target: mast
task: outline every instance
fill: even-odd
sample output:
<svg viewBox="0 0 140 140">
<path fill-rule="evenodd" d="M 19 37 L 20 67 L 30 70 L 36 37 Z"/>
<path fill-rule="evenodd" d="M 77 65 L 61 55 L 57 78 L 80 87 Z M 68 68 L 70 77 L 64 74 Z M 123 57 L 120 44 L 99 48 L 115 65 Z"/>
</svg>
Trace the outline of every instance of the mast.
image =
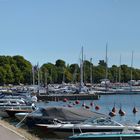
<svg viewBox="0 0 140 140">
<path fill-rule="evenodd" d="M 47 87 L 47 72 L 45 70 L 45 87 Z"/>
<path fill-rule="evenodd" d="M 40 87 L 40 72 L 39 63 L 37 64 L 38 68 L 38 87 Z"/>
<path fill-rule="evenodd" d="M 65 82 L 65 70 L 63 66 L 63 75 L 62 84 L 66 83 Z"/>
<path fill-rule="evenodd" d="M 131 80 L 133 80 L 133 53 L 135 52 L 132 51 L 131 64 Z"/>
<path fill-rule="evenodd" d="M 86 79 L 87 81 L 86 76 L 86 55 L 84 55 L 83 64 L 83 83 L 86 84 Z"/>
<path fill-rule="evenodd" d="M 119 64 L 120 62 L 119 71 L 119 84 L 121 81 L 121 54 L 120 56 L 120 60 Z"/>
<path fill-rule="evenodd" d="M 33 83 L 33 87 L 35 84 L 35 75 L 34 66 L 32 66 L 32 70 L 33 80 L 32 78 L 33 82 L 32 80 Z"/>
<path fill-rule="evenodd" d="M 92 70 L 92 58 L 90 58 L 90 83 L 92 84 L 93 83 Z"/>
<path fill-rule="evenodd" d="M 83 84 L 83 45 L 82 48 L 82 52 L 80 65 L 80 85 L 82 88 Z"/>
<path fill-rule="evenodd" d="M 106 70 L 105 79 L 105 88 L 107 92 L 107 84 L 108 72 L 108 52 L 107 54 L 108 50 L 108 43 L 106 43 L 106 55 L 105 60 L 106 64 L 106 68 L 105 72 Z"/>
<path fill-rule="evenodd" d="M 106 59 L 105 57 L 106 63 L 106 71 L 105 80 L 107 80 L 108 76 L 108 52 L 107 54 L 108 50 L 108 43 L 106 43 Z"/>
</svg>

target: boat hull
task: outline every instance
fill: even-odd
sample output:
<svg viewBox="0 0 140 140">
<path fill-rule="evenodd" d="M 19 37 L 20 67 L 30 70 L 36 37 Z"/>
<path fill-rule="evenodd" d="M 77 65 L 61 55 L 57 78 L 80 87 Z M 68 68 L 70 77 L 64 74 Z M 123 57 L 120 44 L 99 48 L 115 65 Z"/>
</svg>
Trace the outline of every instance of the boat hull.
<svg viewBox="0 0 140 140">
<path fill-rule="evenodd" d="M 6 109 L 7 114 L 11 117 L 15 117 L 15 114 L 18 113 L 31 113 L 32 111 L 33 110 L 21 109 Z"/>
<path fill-rule="evenodd" d="M 81 133 L 89 132 L 93 133 L 92 132 L 96 133 L 99 132 L 105 132 L 112 133 L 117 132 L 119 133 L 123 131 L 125 127 L 126 126 L 94 126 L 86 125 L 82 126 L 80 123 L 80 125 L 72 124 L 65 124 L 57 125 L 41 124 L 36 124 L 36 126 L 40 129 L 41 129 L 44 134 L 50 133 L 54 133 L 56 135 L 61 138 L 65 138 L 72 135 L 73 133 L 77 134 L 83 132 Z M 134 132 L 140 132 L 140 128 L 138 127 L 134 127 L 130 126 L 129 129 L 134 130 Z"/>
<path fill-rule="evenodd" d="M 130 134 L 132 133 L 128 134 L 110 134 L 112 133 L 108 134 L 96 134 L 98 135 L 94 134 L 83 134 L 85 133 L 77 135 L 71 136 L 67 139 L 70 140 L 140 140 L 140 134 Z"/>
</svg>

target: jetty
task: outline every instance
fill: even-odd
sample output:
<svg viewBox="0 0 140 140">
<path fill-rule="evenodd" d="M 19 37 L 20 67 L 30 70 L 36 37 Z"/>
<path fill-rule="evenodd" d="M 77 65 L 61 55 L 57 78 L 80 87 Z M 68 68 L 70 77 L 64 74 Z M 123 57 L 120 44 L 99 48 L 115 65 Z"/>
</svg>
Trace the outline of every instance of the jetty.
<svg viewBox="0 0 140 140">
<path fill-rule="evenodd" d="M 65 98 L 69 100 L 98 100 L 100 97 L 100 95 L 94 94 L 52 94 L 48 95 L 44 94 L 46 95 L 40 94 L 37 95 L 38 100 L 47 101 L 63 101 Z"/>
</svg>

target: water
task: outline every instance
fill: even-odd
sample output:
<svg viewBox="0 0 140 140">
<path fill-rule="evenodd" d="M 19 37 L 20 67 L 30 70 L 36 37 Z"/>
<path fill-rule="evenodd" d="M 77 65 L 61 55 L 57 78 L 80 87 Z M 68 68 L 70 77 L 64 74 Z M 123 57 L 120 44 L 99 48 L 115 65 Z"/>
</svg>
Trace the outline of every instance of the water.
<svg viewBox="0 0 140 140">
<path fill-rule="evenodd" d="M 123 123 L 129 122 L 136 123 L 140 120 L 140 96 L 139 94 L 135 94 L 133 95 L 102 95 L 100 99 L 98 100 L 82 100 L 81 99 L 80 104 L 73 105 L 74 102 L 75 104 L 75 101 L 61 102 L 63 101 L 57 102 L 50 102 L 46 105 L 51 106 L 63 106 L 74 105 L 72 106 L 78 108 L 82 107 L 83 102 L 88 106 L 90 107 L 90 110 L 105 114 L 108 115 L 110 111 L 111 111 L 114 106 L 114 104 L 117 109 L 117 115 L 112 119 Z M 124 112 L 125 110 L 126 115 L 124 116 L 120 116 L 118 113 L 120 106 Z M 138 110 L 138 112 L 134 115 L 132 111 L 134 107 L 135 106 Z M 101 106 L 99 107 L 101 108 L 97 111 L 95 109 L 95 105 Z M 93 108 L 92 106 L 91 108 L 90 104 L 92 101 L 94 104 Z"/>
<path fill-rule="evenodd" d="M 100 100 L 94 102 L 96 102 L 99 106 L 100 104 L 101 108 L 100 112 L 108 115 L 109 113 L 112 109 L 115 103 L 115 107 L 117 108 L 117 112 L 119 111 L 120 107 L 121 107 L 124 112 L 125 110 L 126 115 L 125 116 L 121 116 L 117 113 L 118 114 L 114 117 L 112 118 L 115 120 L 122 123 L 129 122 L 130 124 L 130 122 L 134 123 L 138 123 L 138 122 L 140 119 L 140 96 L 139 94 L 136 94 L 132 95 L 107 95 L 101 96 Z M 133 111 L 134 105 L 139 111 L 134 115 L 132 111 Z"/>
</svg>

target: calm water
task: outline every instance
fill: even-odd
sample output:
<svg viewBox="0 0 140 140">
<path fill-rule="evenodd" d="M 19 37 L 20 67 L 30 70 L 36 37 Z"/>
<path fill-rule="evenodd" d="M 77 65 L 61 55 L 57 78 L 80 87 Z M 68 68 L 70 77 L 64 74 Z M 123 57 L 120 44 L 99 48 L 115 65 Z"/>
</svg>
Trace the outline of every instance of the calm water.
<svg viewBox="0 0 140 140">
<path fill-rule="evenodd" d="M 92 102 L 97 105 L 100 106 L 100 110 L 97 111 L 97 112 L 103 113 L 108 115 L 109 113 L 112 109 L 115 103 L 115 105 L 117 109 L 118 112 L 120 108 L 121 107 L 126 113 L 126 115 L 122 117 L 117 113 L 117 114 L 113 119 L 118 121 L 121 122 L 132 121 L 130 122 L 137 123 L 140 119 L 140 94 L 136 94 L 132 95 L 102 95 L 100 99 L 98 100 L 88 100 L 80 101 L 80 104 L 76 105 L 74 105 L 72 104 L 76 101 L 61 102 L 63 101 L 57 102 L 51 102 L 46 105 L 53 106 L 64 106 L 73 105 L 73 107 L 77 107 L 78 108 L 82 107 L 83 102 L 88 106 L 89 106 L 92 111 L 96 111 L 94 108 L 96 106 L 91 107 L 90 104 Z M 138 110 L 138 112 L 134 115 L 132 111 L 134 107 L 135 106 Z"/>
<path fill-rule="evenodd" d="M 100 99 L 95 101 L 91 100 L 80 101 L 80 104 L 73 105 L 74 102 L 75 104 L 75 101 L 71 101 L 65 102 L 62 101 L 58 102 L 49 102 L 47 105 L 48 106 L 63 106 L 74 105 L 72 106 L 78 108 L 82 107 L 83 101 L 88 107 L 89 105 L 91 110 L 93 111 L 97 111 L 95 110 L 95 105 L 96 105 L 100 106 L 100 110 L 98 110 L 97 112 L 106 114 L 107 116 L 112 109 L 115 103 L 115 107 L 117 108 L 117 112 L 118 112 L 121 106 L 122 110 L 126 112 L 126 115 L 122 117 L 117 113 L 117 115 L 114 117 L 112 119 L 122 123 L 138 123 L 138 122 L 140 119 L 140 94 L 135 94 L 133 95 L 102 95 Z M 134 115 L 132 111 L 134 107 L 135 106 L 138 110 L 138 112 Z M 45 106 L 46 104 L 44 103 L 40 103 L 41 106 Z M 94 104 L 94 106 L 91 106 L 90 105 L 91 102 L 95 103 Z M 48 140 L 47 138 L 46 140 Z"/>
</svg>

